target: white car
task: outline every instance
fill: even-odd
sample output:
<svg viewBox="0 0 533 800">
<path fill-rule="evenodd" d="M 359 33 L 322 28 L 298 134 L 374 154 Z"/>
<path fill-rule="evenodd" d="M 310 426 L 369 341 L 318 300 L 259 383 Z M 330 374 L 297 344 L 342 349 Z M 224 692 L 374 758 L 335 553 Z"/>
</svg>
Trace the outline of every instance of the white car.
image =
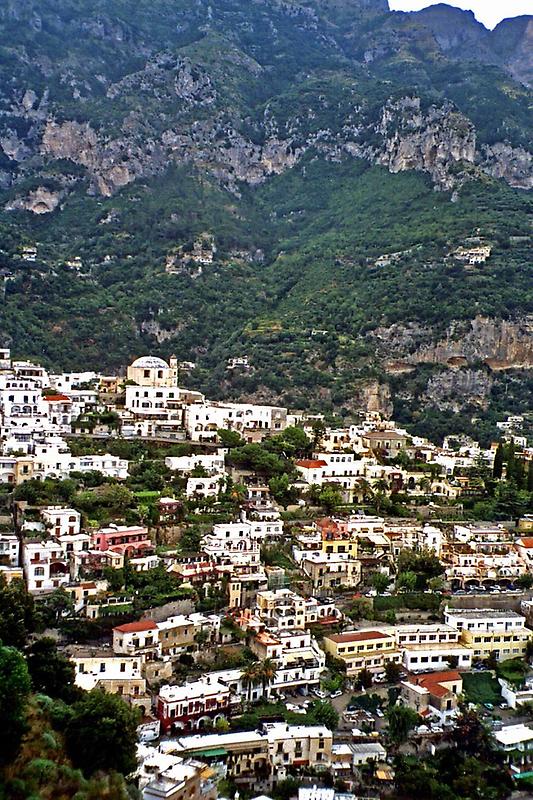
<svg viewBox="0 0 533 800">
<path fill-rule="evenodd" d="M 325 692 L 319 689 L 315 689 L 314 692 L 315 696 L 321 699 L 325 699 L 327 696 Z"/>
<path fill-rule="evenodd" d="M 341 690 L 337 690 L 330 694 L 330 698 L 333 699 L 343 696 L 341 695 L 343 694 Z"/>
</svg>

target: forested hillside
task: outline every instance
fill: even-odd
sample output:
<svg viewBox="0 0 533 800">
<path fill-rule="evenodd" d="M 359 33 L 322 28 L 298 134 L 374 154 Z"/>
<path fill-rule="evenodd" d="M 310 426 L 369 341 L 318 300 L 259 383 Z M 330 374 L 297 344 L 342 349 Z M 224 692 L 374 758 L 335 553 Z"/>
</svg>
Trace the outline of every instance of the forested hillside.
<svg viewBox="0 0 533 800">
<path fill-rule="evenodd" d="M 497 414 L 520 410 L 529 400 L 533 362 L 532 270 L 530 254 L 532 159 L 529 147 L 531 127 L 531 56 L 527 47 L 532 18 L 510 19 L 488 33 L 470 14 L 442 6 L 411 15 L 388 12 L 386 0 L 310 0 L 298 2 L 233 0 L 136 0 L 7 0 L 0 9 L 0 266 L 5 295 L 0 316 L 0 340 L 19 356 L 36 356 L 49 365 L 114 369 L 147 350 L 196 363 L 186 382 L 219 397 L 249 397 L 348 413 L 362 405 L 385 410 L 422 429 L 455 419 L 457 428 L 467 428 L 473 415 L 492 421 Z M 248 355 L 250 371 L 226 370 L 228 357 Z M 470 253 L 483 248 L 491 255 L 472 264 Z"/>
</svg>

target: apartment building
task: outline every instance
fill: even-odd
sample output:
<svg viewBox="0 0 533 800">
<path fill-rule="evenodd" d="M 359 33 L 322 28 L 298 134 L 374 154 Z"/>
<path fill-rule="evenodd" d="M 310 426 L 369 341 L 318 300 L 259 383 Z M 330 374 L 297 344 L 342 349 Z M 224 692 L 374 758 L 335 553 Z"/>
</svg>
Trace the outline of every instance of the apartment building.
<svg viewBox="0 0 533 800">
<path fill-rule="evenodd" d="M 228 686 L 212 675 L 206 675 L 198 680 L 188 683 L 183 686 L 167 685 L 161 687 L 156 700 L 156 713 L 161 722 L 162 730 L 166 733 L 180 731 L 189 731 L 201 729 L 205 724 L 215 724 L 220 719 L 225 719 L 231 716 L 240 706 L 240 698 L 233 695 Z"/>
<path fill-rule="evenodd" d="M 256 614 L 268 627 L 281 629 L 304 628 L 321 622 L 330 623 L 341 619 L 343 615 L 336 607 L 334 601 L 330 598 L 319 599 L 313 597 L 305 598 L 287 589 L 279 589 L 258 592 L 256 602 Z"/>
<path fill-rule="evenodd" d="M 331 766 L 333 733 L 323 726 L 312 726 L 288 725 L 284 723 L 267 723 L 258 731 L 239 732 L 222 734 L 199 735 L 177 739 L 176 752 L 185 755 L 201 754 L 208 763 L 220 766 L 227 771 L 227 776 L 240 786 L 256 791 L 267 791 L 288 776 L 291 766 L 309 767 L 318 770 Z"/>
<path fill-rule="evenodd" d="M 460 641 L 466 646 L 472 649 L 474 659 L 484 659 L 494 656 L 498 661 L 525 656 L 528 642 L 533 638 L 533 632 L 525 626 L 526 618 L 512 611 L 488 609 L 454 609 L 447 607 L 444 613 L 445 623 L 454 627 L 460 632 Z"/>
<path fill-rule="evenodd" d="M 402 661 L 405 667 L 410 672 L 425 671 L 431 670 L 440 671 L 448 669 L 451 665 L 456 666 L 460 669 L 470 669 L 472 661 L 473 653 L 472 649 L 460 641 L 460 633 L 454 626 L 434 624 L 432 625 L 400 625 L 395 628 L 395 633 L 397 645 L 402 652 Z"/>
<path fill-rule="evenodd" d="M 348 677 L 355 675 L 362 669 L 368 669 L 373 672 L 379 672 L 387 662 L 401 663 L 401 652 L 398 648 L 394 629 L 368 629 L 331 635 L 324 637 L 323 644 L 326 653 L 345 662 Z"/>
<path fill-rule="evenodd" d="M 310 578 L 313 593 L 319 596 L 331 594 L 340 586 L 351 587 L 357 586 L 361 580 L 361 562 L 346 553 L 326 553 L 322 551 L 306 551 L 302 558 L 301 566 L 306 575 Z"/>
<path fill-rule="evenodd" d="M 267 659 L 272 660 L 276 669 L 276 675 L 270 686 L 265 687 L 267 695 L 272 691 L 282 691 L 286 689 L 302 688 L 306 691 L 310 687 L 319 685 L 320 677 L 325 667 L 325 654 L 308 632 L 304 630 L 292 629 L 294 630 L 261 631 L 249 640 L 250 649 L 257 655 L 260 661 Z M 258 689 L 258 697 L 263 691 Z"/>
<path fill-rule="evenodd" d="M 87 691 L 96 688 L 102 689 L 107 692 L 138 697 L 146 694 L 146 681 L 142 676 L 142 659 L 137 656 L 118 656 L 112 653 L 109 648 L 72 645 L 65 649 L 65 654 L 74 665 L 76 685 Z"/>
</svg>

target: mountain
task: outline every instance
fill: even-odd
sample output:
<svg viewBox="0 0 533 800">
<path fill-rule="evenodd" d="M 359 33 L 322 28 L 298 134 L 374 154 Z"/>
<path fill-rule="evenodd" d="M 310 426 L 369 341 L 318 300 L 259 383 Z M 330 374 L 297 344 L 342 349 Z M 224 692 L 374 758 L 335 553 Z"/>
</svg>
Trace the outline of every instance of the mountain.
<svg viewBox="0 0 533 800">
<path fill-rule="evenodd" d="M 469 14 L 441 4 L 419 13 L 391 13 L 385 0 L 84 0 L 6 0 L 0 9 L 0 270 L 6 291 L 0 317 L 0 339 L 19 353 L 55 366 L 115 369 L 147 349 L 197 363 L 187 382 L 220 397 L 249 397 L 350 413 L 361 405 L 390 411 L 407 424 L 468 426 L 473 414 L 492 424 L 496 415 L 525 408 L 531 384 L 533 318 L 530 243 L 531 186 L 531 18 L 508 19 L 490 33 Z M 227 358 L 248 355 L 251 370 L 227 370 Z"/>
</svg>

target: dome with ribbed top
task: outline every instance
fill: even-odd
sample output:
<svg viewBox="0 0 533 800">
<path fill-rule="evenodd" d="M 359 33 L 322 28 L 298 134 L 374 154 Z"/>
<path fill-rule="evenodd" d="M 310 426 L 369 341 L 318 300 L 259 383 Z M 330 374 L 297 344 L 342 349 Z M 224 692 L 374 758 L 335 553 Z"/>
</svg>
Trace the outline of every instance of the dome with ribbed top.
<svg viewBox="0 0 533 800">
<path fill-rule="evenodd" d="M 170 369 L 169 364 L 162 359 L 158 357 L 152 356 L 144 356 L 135 360 L 131 365 L 132 368 L 151 369 Z"/>
</svg>

